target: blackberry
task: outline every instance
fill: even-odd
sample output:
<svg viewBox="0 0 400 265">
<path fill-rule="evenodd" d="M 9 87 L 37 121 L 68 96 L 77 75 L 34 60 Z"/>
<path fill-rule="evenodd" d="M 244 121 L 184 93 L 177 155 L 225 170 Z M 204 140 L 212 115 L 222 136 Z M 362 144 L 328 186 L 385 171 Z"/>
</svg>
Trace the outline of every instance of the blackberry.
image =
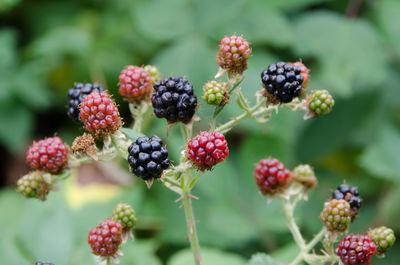
<svg viewBox="0 0 400 265">
<path fill-rule="evenodd" d="M 340 184 L 337 189 L 332 192 L 332 198 L 335 199 L 343 199 L 347 201 L 350 205 L 350 214 L 353 222 L 356 217 L 360 209 L 362 204 L 362 200 L 360 196 L 359 197 L 359 192 L 357 187 L 350 187 L 346 184 Z"/>
<path fill-rule="evenodd" d="M 247 62 L 249 57 L 251 54 L 251 49 L 248 42 L 244 38 L 240 36 L 232 35 L 234 36 L 221 38 L 219 50 L 216 60 L 220 67 L 227 70 L 233 74 L 240 74 L 248 68 Z"/>
<path fill-rule="evenodd" d="M 297 62 L 292 63 L 292 65 L 298 67 L 300 70 L 303 77 L 303 82 L 302 86 L 305 88 L 307 87 L 310 77 L 309 73 L 310 71 L 301 61 L 297 61 Z"/>
<path fill-rule="evenodd" d="M 348 226 L 351 221 L 350 212 L 350 206 L 348 202 L 342 199 L 336 200 L 338 199 L 332 199 L 324 204 L 324 208 L 320 215 L 320 217 L 325 226 L 329 231 L 338 232 L 343 232 L 347 230 Z"/>
<path fill-rule="evenodd" d="M 291 176 L 291 172 L 285 168 L 283 163 L 276 159 L 272 158 L 266 158 L 261 160 L 255 169 L 254 176 L 260 192 L 264 195 L 268 194 L 272 195 L 276 193 L 281 193 L 284 191 L 288 184 Z"/>
<path fill-rule="evenodd" d="M 60 173 L 68 164 L 68 149 L 67 145 L 63 143 L 59 137 L 50 137 L 33 143 L 31 147 L 26 151 L 26 156 L 32 168 L 48 172 L 54 174 Z"/>
<path fill-rule="evenodd" d="M 174 76 L 169 78 L 165 78 L 159 81 L 154 84 L 154 91 L 152 97 L 152 103 L 155 115 L 159 118 L 165 118 L 170 123 L 180 122 L 186 123 L 190 122 L 195 112 L 197 105 L 197 98 L 194 93 L 193 86 L 186 78 Z"/>
<path fill-rule="evenodd" d="M 122 226 L 122 236 L 123 242 L 126 242 L 128 238 L 132 239 L 133 241 L 134 237 L 132 231 L 132 229 L 135 225 L 137 221 L 136 216 L 136 214 L 134 210 L 129 204 L 123 203 L 119 203 L 114 209 L 113 214 L 111 217 L 112 220 L 119 222 Z"/>
<path fill-rule="evenodd" d="M 386 253 L 386 251 L 394 245 L 396 238 L 393 230 L 384 226 L 383 226 L 373 229 L 368 232 L 368 236 L 373 240 L 377 247 L 377 253 L 382 256 Z"/>
<path fill-rule="evenodd" d="M 261 73 L 261 77 L 263 85 L 265 89 L 265 93 L 269 101 L 274 104 L 283 103 L 288 103 L 292 101 L 295 97 L 300 97 L 304 94 L 305 90 L 302 85 L 304 78 L 301 74 L 301 70 L 297 67 L 287 63 L 283 62 L 278 62 L 278 63 L 269 65 L 268 68 Z"/>
<path fill-rule="evenodd" d="M 114 256 L 117 252 L 122 241 L 122 226 L 119 222 L 107 219 L 99 225 L 92 229 L 89 233 L 88 238 L 88 242 L 92 249 L 93 255 L 104 256 Z"/>
<path fill-rule="evenodd" d="M 211 105 L 222 106 L 228 103 L 229 103 L 229 98 L 230 96 L 228 90 L 227 84 L 223 82 L 212 81 L 208 81 L 203 87 L 203 98 L 207 103 Z"/>
<path fill-rule="evenodd" d="M 103 90 L 104 89 L 97 84 L 85 83 L 86 84 L 80 83 L 76 83 L 74 87 L 68 90 L 68 116 L 73 120 L 77 122 L 81 123 L 80 118 L 79 120 L 80 110 L 80 105 L 84 98 L 88 95 L 93 92 L 102 92 Z"/>
<path fill-rule="evenodd" d="M 367 236 L 363 235 L 354 235 L 353 234 L 345 236 L 343 240 L 339 242 L 338 247 L 337 253 L 341 260 L 344 265 L 369 265 L 372 258 L 376 250 L 376 246 L 374 242 Z"/>
<path fill-rule="evenodd" d="M 307 97 L 308 107 L 309 111 L 312 113 L 312 117 L 316 117 L 327 114 L 332 111 L 333 105 L 334 107 L 335 102 L 333 98 L 327 90 L 316 90 L 311 94 L 312 95 Z"/>
<path fill-rule="evenodd" d="M 144 68 L 131 65 L 123 69 L 119 77 L 119 93 L 123 96 L 125 100 L 131 103 L 138 104 L 143 100 L 148 99 L 151 93 L 152 85 L 151 77 L 149 72 L 144 69 Z"/>
<path fill-rule="evenodd" d="M 129 146 L 128 150 L 129 154 L 128 157 L 128 161 L 132 171 L 136 176 L 141 177 L 144 181 L 160 178 L 164 169 L 168 169 L 170 162 L 168 158 L 168 151 L 163 143 L 162 139 L 157 136 L 152 136 L 151 138 L 144 136 L 146 137 L 140 137 L 134 142 Z"/>
<path fill-rule="evenodd" d="M 225 160 L 229 153 L 228 145 L 224 135 L 219 132 L 207 132 L 203 131 L 193 138 L 188 141 L 187 148 L 187 156 L 192 162 L 195 167 L 202 171 L 207 170 L 211 170 L 213 166 Z"/>
<path fill-rule="evenodd" d="M 294 178 L 294 180 L 304 186 L 306 190 L 308 190 L 317 187 L 318 181 L 316 177 L 313 168 L 309 165 L 305 164 L 303 165 L 299 165 L 295 168 L 293 169 L 292 174 Z"/>
<path fill-rule="evenodd" d="M 18 190 L 24 197 L 29 198 L 37 198 L 44 201 L 49 191 L 49 187 L 47 183 L 45 181 L 40 171 L 34 171 L 20 178 L 17 183 L 17 188 Z"/>
</svg>

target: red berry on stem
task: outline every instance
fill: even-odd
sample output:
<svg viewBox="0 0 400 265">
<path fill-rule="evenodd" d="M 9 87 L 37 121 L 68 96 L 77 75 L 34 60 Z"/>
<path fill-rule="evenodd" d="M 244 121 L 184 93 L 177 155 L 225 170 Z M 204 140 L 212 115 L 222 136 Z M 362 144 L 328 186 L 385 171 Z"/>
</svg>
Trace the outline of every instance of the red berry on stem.
<svg viewBox="0 0 400 265">
<path fill-rule="evenodd" d="M 248 68 L 247 61 L 251 53 L 251 49 L 248 42 L 244 38 L 240 36 L 234 35 L 230 37 L 224 37 L 221 41 L 220 45 L 219 52 L 216 58 L 217 62 L 222 69 L 225 69 L 234 74 L 241 73 Z"/>
<path fill-rule="evenodd" d="M 50 137 L 33 143 L 33 145 L 27 150 L 26 156 L 32 168 L 51 173 L 55 174 L 61 172 L 67 164 L 68 156 L 68 149 L 66 145 L 62 141 L 59 137 Z"/>
<path fill-rule="evenodd" d="M 273 158 L 265 158 L 267 159 L 262 159 L 256 167 L 254 177 L 261 193 L 265 195 L 268 194 L 273 194 L 281 192 L 285 189 L 291 176 L 290 170 L 286 169 L 282 163 L 278 160 Z"/>
<path fill-rule="evenodd" d="M 197 136 L 189 140 L 187 147 L 187 156 L 192 162 L 194 166 L 201 170 L 211 170 L 214 165 L 223 161 L 229 155 L 229 151 L 227 143 L 223 134 L 219 132 L 207 132 L 203 131 L 205 132 L 200 132 Z"/>
<path fill-rule="evenodd" d="M 144 69 L 145 68 L 130 65 L 123 69 L 119 77 L 119 92 L 124 98 L 126 100 L 131 103 L 139 103 L 143 100 L 149 98 L 151 93 L 152 87 L 152 80 L 149 72 Z"/>
<path fill-rule="evenodd" d="M 344 237 L 343 241 L 340 241 L 338 245 L 338 249 L 337 253 L 344 265 L 369 265 L 372 257 L 376 250 L 376 246 L 374 242 L 368 236 L 362 235 L 355 235 L 351 234 Z"/>
<path fill-rule="evenodd" d="M 90 132 L 93 133 L 96 138 L 103 139 L 117 130 L 122 126 L 122 121 L 120 117 L 118 109 L 115 103 L 106 92 L 93 92 L 84 98 L 81 104 L 80 109 L 80 118 L 84 124 L 85 128 Z"/>
<path fill-rule="evenodd" d="M 89 233 L 88 238 L 88 242 L 92 249 L 93 254 L 100 256 L 112 256 L 116 254 L 122 241 L 122 226 L 119 222 L 107 219 L 99 225 L 92 229 Z"/>
</svg>

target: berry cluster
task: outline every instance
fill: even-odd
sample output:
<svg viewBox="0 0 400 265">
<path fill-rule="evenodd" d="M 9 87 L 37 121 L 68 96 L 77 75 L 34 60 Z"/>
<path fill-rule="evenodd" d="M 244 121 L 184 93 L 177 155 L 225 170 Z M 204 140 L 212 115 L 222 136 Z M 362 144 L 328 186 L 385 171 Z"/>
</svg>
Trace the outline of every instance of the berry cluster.
<svg viewBox="0 0 400 265">
<path fill-rule="evenodd" d="M 114 209 L 111 219 L 115 221 L 118 221 L 122 226 L 124 231 L 125 230 L 132 229 L 136 223 L 137 222 L 136 218 L 136 214 L 133 208 L 129 205 L 125 203 L 119 203 Z"/>
<path fill-rule="evenodd" d="M 377 247 L 377 252 L 380 256 L 381 255 L 385 254 L 387 250 L 393 246 L 395 242 L 395 235 L 393 230 L 384 226 L 380 227 L 376 228 L 369 231 L 368 235 L 376 245 Z"/>
<path fill-rule="evenodd" d="M 73 120 L 77 122 L 81 122 L 79 118 L 80 112 L 80 105 L 84 98 L 88 95 L 93 92 L 103 92 L 103 88 L 101 87 L 97 84 L 85 83 L 86 84 L 80 83 L 76 83 L 74 87 L 68 90 L 68 114 Z"/>
<path fill-rule="evenodd" d="M 211 170 L 214 165 L 223 161 L 229 155 L 229 151 L 227 143 L 223 134 L 218 132 L 204 132 L 199 133 L 198 135 L 188 141 L 187 148 L 187 156 L 192 162 L 194 166 L 201 170 Z"/>
<path fill-rule="evenodd" d="M 30 198 L 37 198 L 43 200 L 45 199 L 47 194 L 48 194 L 49 190 L 48 184 L 45 182 L 40 171 L 34 171 L 24 176 L 17 181 L 17 188 L 20 193 L 25 197 Z"/>
<path fill-rule="evenodd" d="M 249 57 L 251 53 L 251 49 L 248 42 L 244 38 L 240 36 L 234 35 L 230 37 L 224 37 L 221 41 L 218 54 L 216 58 L 217 62 L 222 69 L 226 69 L 230 72 L 234 74 L 238 73 L 240 74 L 248 68 L 247 63 Z"/>
<path fill-rule="evenodd" d="M 32 168 L 51 173 L 55 174 L 61 172 L 67 164 L 68 160 L 68 148 L 62 141 L 59 137 L 50 137 L 36 142 L 27 150 L 26 156 Z"/>
<path fill-rule="evenodd" d="M 153 136 L 150 138 L 146 136 L 144 137 L 140 137 L 133 143 L 129 146 L 128 151 L 129 152 L 128 161 L 132 171 L 136 176 L 140 177 L 144 180 L 149 180 L 159 178 L 161 177 L 163 170 L 168 168 L 170 163 L 168 156 L 168 150 L 164 145 L 162 139 L 157 136 Z"/>
<path fill-rule="evenodd" d="M 254 176 L 259 189 L 262 194 L 268 194 L 272 195 L 283 191 L 289 182 L 291 176 L 291 172 L 285 168 L 283 163 L 276 159 L 272 158 L 266 158 L 261 160 L 255 169 Z"/>
<path fill-rule="evenodd" d="M 343 232 L 347 230 L 348 226 L 351 221 L 350 212 L 350 206 L 348 202 L 342 199 L 338 200 L 337 199 L 333 199 L 325 203 L 323 211 L 321 213 L 320 217 L 325 226 L 329 231 L 336 232 Z"/>
<path fill-rule="evenodd" d="M 116 254 L 122 241 L 122 226 L 119 222 L 107 219 L 99 225 L 92 229 L 89 233 L 88 242 L 92 249 L 93 254 L 100 256 L 112 256 Z"/>
<path fill-rule="evenodd" d="M 130 65 L 123 69 L 119 77 L 120 84 L 119 85 L 119 92 L 124 98 L 126 100 L 131 103 L 140 103 L 144 99 L 148 98 L 150 96 L 152 87 L 152 80 L 149 72 L 144 69 L 145 68 Z"/>
<path fill-rule="evenodd" d="M 309 165 L 305 164 L 306 165 L 299 165 L 295 168 L 293 169 L 292 174 L 294 178 L 294 180 L 303 185 L 306 189 L 306 190 L 314 188 L 317 186 L 318 182 L 313 169 Z"/>
<path fill-rule="evenodd" d="M 184 123 L 190 122 L 194 114 L 197 107 L 197 98 L 194 93 L 193 86 L 186 78 L 173 76 L 169 78 L 165 78 L 159 81 L 154 84 L 154 91 L 151 99 L 155 115 L 159 118 L 165 118 L 170 123 L 174 123 L 180 121 Z"/>
<path fill-rule="evenodd" d="M 121 127 L 122 123 L 117 106 L 107 93 L 103 92 L 99 93 L 98 92 L 94 92 L 85 97 L 81 104 L 80 113 L 80 118 L 83 122 L 85 127 L 89 132 L 93 133 L 96 138 L 103 139 Z"/>
<path fill-rule="evenodd" d="M 314 117 L 316 117 L 327 114 L 331 111 L 335 103 L 335 102 L 333 98 L 327 90 L 317 90 L 312 93 L 310 97 L 308 97 L 308 107 Z"/>
<path fill-rule="evenodd" d="M 229 98 L 230 96 L 228 92 L 227 84 L 223 82 L 211 81 L 206 83 L 203 87 L 203 99 L 208 103 L 206 104 L 221 106 L 226 104 L 229 103 Z"/>
<path fill-rule="evenodd" d="M 344 265 L 369 265 L 372 257 L 376 250 L 376 246 L 374 242 L 367 236 L 363 235 L 354 235 L 353 234 L 345 236 L 343 240 L 339 242 L 338 249 L 337 253 Z"/>
<path fill-rule="evenodd" d="M 362 200 L 359 196 L 359 192 L 357 187 L 350 187 L 346 184 L 340 184 L 337 189 L 333 191 L 332 196 L 333 199 L 343 199 L 347 201 L 350 205 L 350 214 L 353 222 L 359 211 L 362 204 Z"/>
<path fill-rule="evenodd" d="M 267 69 L 262 72 L 261 77 L 263 85 L 265 89 L 265 93 L 269 101 L 274 104 L 291 102 L 295 97 L 300 97 L 304 94 L 305 90 L 302 85 L 304 78 L 301 74 L 301 70 L 297 67 L 283 62 L 278 62 L 278 63 L 269 65 Z"/>
</svg>

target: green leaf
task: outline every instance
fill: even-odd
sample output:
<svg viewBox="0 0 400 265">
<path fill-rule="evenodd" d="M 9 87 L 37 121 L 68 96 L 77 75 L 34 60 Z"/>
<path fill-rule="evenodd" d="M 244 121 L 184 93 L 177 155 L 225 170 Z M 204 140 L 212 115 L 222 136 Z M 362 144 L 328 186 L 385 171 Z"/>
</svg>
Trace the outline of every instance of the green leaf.
<svg viewBox="0 0 400 265">
<path fill-rule="evenodd" d="M 256 2 L 260 2 L 261 4 L 265 6 L 265 9 L 270 8 L 276 8 L 289 11 L 295 11 L 296 9 L 305 8 L 305 7 L 313 5 L 331 1 L 333 0 L 287 0 L 283 1 L 279 0 L 270 0 L 266 1 L 262 0 L 256 0 Z"/>
<path fill-rule="evenodd" d="M 392 48 L 396 51 L 398 56 L 400 56 L 400 27 L 398 26 L 400 23 L 400 2 L 396 0 L 382 0 L 374 2 L 374 16 L 376 17 L 377 23 L 381 30 L 384 34 L 385 39 L 389 42 Z"/>
<path fill-rule="evenodd" d="M 138 25 L 141 32 L 149 38 L 158 41 L 165 41 L 174 39 L 188 32 L 193 29 L 192 14 L 189 2 L 185 0 L 173 0 L 169 1 L 159 0 L 149 0 L 140 2 L 140 4 L 134 8 L 132 15 L 133 19 Z"/>
<path fill-rule="evenodd" d="M 129 128 L 121 128 L 120 131 L 121 131 L 129 138 L 133 141 L 136 141 L 137 139 L 137 138 L 145 136 L 143 133 L 135 131 Z"/>
<path fill-rule="evenodd" d="M 273 259 L 268 255 L 263 253 L 259 253 L 254 255 L 253 255 L 251 259 L 247 264 L 248 265 L 282 265 L 282 263 L 277 261 Z"/>
<path fill-rule="evenodd" d="M 0 13 L 5 13 L 9 11 L 15 6 L 19 4 L 21 0 L 4 0 L 0 1 Z"/>
<path fill-rule="evenodd" d="M 371 143 L 361 156 L 359 160 L 359 165 L 367 171 L 372 175 L 378 177 L 394 181 L 400 181 L 400 158 L 399 154 L 400 146 L 400 132 L 393 128 L 385 125 L 375 141 Z"/>
<path fill-rule="evenodd" d="M 328 89 L 331 93 L 345 97 L 350 96 L 353 92 L 353 87 L 360 90 L 369 89 L 384 82 L 387 74 L 389 58 L 379 35 L 367 21 L 360 19 L 345 19 L 341 16 L 331 12 L 325 12 L 320 11 L 306 14 L 299 17 L 296 22 L 295 52 L 301 57 L 316 57 L 318 62 L 317 67 L 311 68 L 313 78 L 311 78 L 309 87 Z"/>
<path fill-rule="evenodd" d="M 128 242 L 122 246 L 122 251 L 123 249 L 124 256 L 120 258 L 121 264 L 126 265 L 161 265 L 162 263 L 155 253 L 156 249 L 156 244 L 155 240 L 136 240 L 132 243 L 128 241 Z"/>
<path fill-rule="evenodd" d="M 240 256 L 236 254 L 225 252 L 218 250 L 205 248 L 201 248 L 201 253 L 202 263 L 209 265 L 241 265 L 245 264 L 245 260 Z M 194 260 L 193 255 L 190 249 L 187 249 L 180 251 L 173 255 L 168 262 L 167 265 L 189 265 L 194 264 Z"/>
</svg>

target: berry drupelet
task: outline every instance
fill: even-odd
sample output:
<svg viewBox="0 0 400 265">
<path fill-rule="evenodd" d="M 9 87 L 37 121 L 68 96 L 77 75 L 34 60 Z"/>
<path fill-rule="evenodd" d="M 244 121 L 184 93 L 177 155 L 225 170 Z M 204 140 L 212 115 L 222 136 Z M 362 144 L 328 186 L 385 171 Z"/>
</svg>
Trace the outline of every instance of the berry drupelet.
<svg viewBox="0 0 400 265">
<path fill-rule="evenodd" d="M 76 83 L 74 87 L 68 90 L 68 113 L 69 117 L 75 121 L 80 123 L 81 122 L 79 118 L 80 112 L 80 105 L 84 98 L 88 95 L 93 92 L 103 92 L 103 88 L 101 87 L 97 84 L 85 83 L 86 84 L 80 83 Z"/>
<path fill-rule="evenodd" d="M 88 238 L 88 242 L 92 249 L 94 255 L 111 257 L 116 254 L 122 241 L 122 226 L 119 222 L 107 219 L 99 225 L 92 229 L 89 233 Z"/>
<path fill-rule="evenodd" d="M 152 82 L 151 78 L 150 73 L 145 70 L 144 68 L 130 65 L 123 69 L 119 77 L 119 93 L 123 96 L 125 100 L 131 103 L 135 103 L 136 104 L 147 98 L 148 99 L 151 93 L 152 86 Z"/>
<path fill-rule="evenodd" d="M 393 246 L 396 240 L 395 235 L 393 230 L 384 226 L 383 226 L 373 229 L 368 232 L 368 235 L 376 245 L 377 247 L 377 254 L 381 255 L 381 256 L 385 254 L 387 250 Z"/>
<path fill-rule="evenodd" d="M 165 118 L 170 123 L 181 122 L 186 123 L 190 122 L 197 108 L 197 98 L 194 92 L 193 86 L 186 78 L 174 76 L 169 78 L 165 78 L 159 81 L 154 84 L 154 91 L 151 99 L 155 115 L 159 118 Z"/>
<path fill-rule="evenodd" d="M 248 59 L 251 54 L 251 49 L 248 42 L 244 38 L 240 36 L 234 35 L 230 37 L 225 37 L 221 40 L 218 54 L 216 60 L 220 67 L 227 70 L 231 73 L 236 74 L 240 74 L 248 68 L 247 63 Z"/>
<path fill-rule="evenodd" d="M 336 232 L 343 232 L 347 230 L 348 226 L 351 221 L 350 212 L 350 206 L 348 202 L 342 199 L 336 200 L 338 199 L 332 199 L 324 204 L 324 208 L 321 213 L 320 217 L 325 226 L 329 231 Z"/>
<path fill-rule="evenodd" d="M 350 187 L 346 184 L 340 184 L 337 189 L 332 192 L 332 198 L 335 199 L 343 199 L 347 201 L 350 205 L 350 214 L 353 222 L 356 217 L 360 209 L 362 204 L 362 200 L 360 196 L 359 197 L 359 192 L 357 187 Z"/>
<path fill-rule="evenodd" d="M 163 170 L 168 168 L 170 164 L 168 157 L 168 151 L 163 143 L 162 139 L 157 136 L 152 136 L 151 138 L 144 136 L 145 137 L 140 137 L 133 143 L 129 146 L 128 151 L 129 152 L 128 159 L 129 164 L 133 173 L 137 176 L 141 178 L 146 181 L 149 180 L 160 178 L 162 174 Z"/>
<path fill-rule="evenodd" d="M 211 81 L 206 83 L 203 87 L 203 98 L 207 103 L 211 105 L 222 106 L 228 103 L 229 103 L 229 98 L 230 96 L 228 90 L 227 84 L 223 82 Z"/>
<path fill-rule="evenodd" d="M 302 96 L 305 92 L 305 88 L 302 86 L 304 78 L 301 74 L 301 70 L 297 67 L 283 62 L 278 62 L 278 63 L 269 65 L 268 68 L 261 73 L 261 77 L 263 85 L 265 89 L 265 94 L 269 101 L 273 104 L 283 103 L 287 103 L 291 102 L 294 98 Z"/>
<path fill-rule="evenodd" d="M 122 121 L 120 117 L 118 109 L 115 103 L 106 92 L 94 92 L 89 95 L 85 97 L 81 104 L 80 113 L 80 118 L 83 122 L 86 129 L 93 134 L 95 138 L 104 139 L 122 126 Z"/>
<path fill-rule="evenodd" d="M 186 155 L 192 162 L 195 167 L 202 171 L 207 170 L 211 170 L 213 166 L 225 160 L 225 158 L 229 155 L 229 151 L 227 143 L 223 134 L 219 132 L 207 132 L 203 131 L 193 138 L 188 141 Z"/>
<path fill-rule="evenodd" d="M 291 172 L 285 168 L 283 163 L 281 163 L 278 159 L 272 158 L 266 158 L 261 160 L 255 169 L 254 176 L 260 192 L 264 195 L 268 194 L 272 195 L 274 194 L 283 192 L 289 183 L 290 178 L 291 176 Z"/>
<path fill-rule="evenodd" d="M 68 161 L 68 149 L 67 145 L 63 143 L 59 137 L 51 137 L 35 142 L 27 151 L 26 156 L 32 168 L 54 174 L 60 173 L 67 165 Z"/>
<path fill-rule="evenodd" d="M 344 265 L 369 265 L 372 258 L 376 250 L 376 246 L 374 242 L 367 236 L 363 235 L 354 235 L 353 234 L 345 236 L 343 240 L 339 242 L 338 247 L 337 253 Z"/>
<path fill-rule="evenodd" d="M 48 185 L 45 181 L 40 171 L 34 171 L 20 178 L 17 183 L 17 188 L 18 190 L 24 197 L 29 198 L 39 198 L 37 199 L 45 200 L 46 197 L 49 191 L 49 189 Z"/>
</svg>

